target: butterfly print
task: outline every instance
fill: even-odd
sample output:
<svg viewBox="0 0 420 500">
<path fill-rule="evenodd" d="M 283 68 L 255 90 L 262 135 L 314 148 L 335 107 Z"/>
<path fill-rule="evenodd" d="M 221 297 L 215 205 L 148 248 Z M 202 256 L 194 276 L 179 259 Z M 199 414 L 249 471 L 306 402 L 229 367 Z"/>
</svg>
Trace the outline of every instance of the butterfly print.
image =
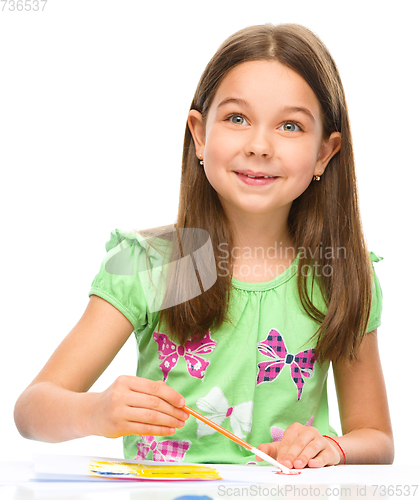
<svg viewBox="0 0 420 500">
<path fill-rule="evenodd" d="M 151 449 L 153 453 L 153 461 L 168 462 L 174 462 L 183 461 L 185 454 L 191 446 L 191 442 L 179 440 L 172 440 L 156 441 L 155 436 L 141 435 L 142 442 L 137 442 L 138 452 L 134 460 L 144 460 Z"/>
<path fill-rule="evenodd" d="M 163 373 L 163 380 L 166 381 L 169 373 L 177 364 L 180 357 L 184 358 L 186 363 L 187 369 L 191 376 L 199 379 L 203 379 L 207 368 L 211 362 L 198 355 L 212 353 L 216 347 L 217 342 L 212 339 L 208 331 L 202 340 L 188 340 L 184 347 L 173 342 L 163 333 L 153 332 L 153 339 L 158 343 L 159 359 L 161 362 L 159 366 Z"/>
<path fill-rule="evenodd" d="M 277 378 L 285 366 L 290 366 L 290 371 L 292 379 L 296 386 L 298 391 L 298 401 L 300 400 L 303 388 L 305 382 L 304 378 L 310 378 L 313 376 L 315 360 L 315 349 L 313 348 L 294 354 L 289 353 L 283 338 L 279 331 L 275 329 L 271 329 L 264 341 L 258 342 L 257 348 L 260 353 L 272 359 L 268 361 L 258 363 L 257 385 L 264 382 L 271 382 Z"/>
</svg>

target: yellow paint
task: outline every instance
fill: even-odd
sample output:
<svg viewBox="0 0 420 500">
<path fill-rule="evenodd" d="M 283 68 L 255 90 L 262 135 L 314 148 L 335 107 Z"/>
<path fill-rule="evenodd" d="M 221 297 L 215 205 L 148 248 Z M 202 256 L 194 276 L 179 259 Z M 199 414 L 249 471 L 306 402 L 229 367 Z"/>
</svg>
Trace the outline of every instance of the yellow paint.
<svg viewBox="0 0 420 500">
<path fill-rule="evenodd" d="M 172 465 L 168 464 L 162 465 L 147 464 L 147 465 L 139 463 L 135 464 L 124 462 L 91 461 L 89 469 L 89 473 L 97 477 L 132 478 L 162 480 L 168 479 L 172 480 L 176 479 L 187 480 L 216 479 L 222 479 L 217 470 L 207 466 L 191 465 Z"/>
</svg>

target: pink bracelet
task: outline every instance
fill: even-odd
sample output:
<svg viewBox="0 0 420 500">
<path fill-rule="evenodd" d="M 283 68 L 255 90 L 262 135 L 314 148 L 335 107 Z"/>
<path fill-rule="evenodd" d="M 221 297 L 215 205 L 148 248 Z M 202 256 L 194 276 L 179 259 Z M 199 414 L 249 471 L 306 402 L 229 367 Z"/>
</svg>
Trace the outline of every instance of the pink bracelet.
<svg viewBox="0 0 420 500">
<path fill-rule="evenodd" d="M 337 441 L 331 437 L 326 435 L 324 435 L 322 436 L 331 440 L 338 446 L 341 451 L 343 455 L 344 459 L 343 465 L 345 465 L 347 461 L 346 459 L 346 455 L 343 449 Z"/>
</svg>

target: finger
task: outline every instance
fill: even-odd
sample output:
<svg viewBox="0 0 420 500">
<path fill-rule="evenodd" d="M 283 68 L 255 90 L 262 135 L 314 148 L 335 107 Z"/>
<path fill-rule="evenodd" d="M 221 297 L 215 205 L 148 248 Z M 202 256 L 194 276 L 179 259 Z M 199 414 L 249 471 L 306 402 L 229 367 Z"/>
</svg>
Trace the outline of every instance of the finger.
<svg viewBox="0 0 420 500">
<path fill-rule="evenodd" d="M 143 378 L 137 377 L 130 377 L 129 384 L 129 388 L 134 391 L 158 397 L 163 400 L 176 407 L 181 408 L 185 405 L 185 398 L 176 391 L 170 387 L 163 381 L 155 381 Z"/>
<path fill-rule="evenodd" d="M 290 448 L 298 437 L 300 430 L 299 428 L 300 424 L 293 424 L 286 428 L 283 437 L 281 441 L 276 443 L 277 456 L 275 457 L 277 461 L 282 462 L 285 458 L 288 453 Z M 291 463 L 288 467 L 292 467 Z"/>
<path fill-rule="evenodd" d="M 321 468 L 325 466 L 325 464 L 322 458 L 323 457 L 315 457 L 317 458 L 310 459 L 308 462 L 308 467 L 311 468 Z"/>
<path fill-rule="evenodd" d="M 155 411 L 164 414 L 168 415 L 175 418 L 183 423 L 189 416 L 189 414 L 183 410 L 175 407 L 168 403 L 164 400 L 156 396 L 151 395 L 142 393 L 133 392 L 129 392 L 127 396 L 126 403 L 130 407 L 138 409 L 147 409 Z"/>
<path fill-rule="evenodd" d="M 176 428 L 157 425 L 153 425 L 135 422 L 127 422 L 123 432 L 119 436 L 132 435 L 140 435 L 163 436 L 167 436 L 172 435 L 176 432 Z"/>
<path fill-rule="evenodd" d="M 134 423 L 139 423 L 147 425 L 160 426 L 170 428 L 182 428 L 185 424 L 185 422 L 167 414 L 154 410 L 147 408 L 140 408 L 126 407 L 123 417 L 126 421 Z"/>
<path fill-rule="evenodd" d="M 321 436 L 316 436 L 305 446 L 301 452 L 293 462 L 293 467 L 298 469 L 303 468 L 307 466 L 309 461 L 320 455 L 326 448 L 326 444 L 324 438 Z"/>
<path fill-rule="evenodd" d="M 318 468 L 323 467 L 327 465 L 333 465 L 333 459 L 332 455 L 330 451 L 326 449 L 322 451 L 316 456 L 308 461 L 308 467 L 314 468 Z"/>
<path fill-rule="evenodd" d="M 121 419 L 116 425 L 108 427 L 107 431 L 103 435 L 109 438 L 116 438 L 129 435 L 144 435 L 167 436 L 174 434 L 176 432 L 176 428 L 172 427 L 168 427 L 164 425 L 156 425 L 133 421 L 128 421 L 125 419 Z"/>
<path fill-rule="evenodd" d="M 324 446 L 320 453 L 312 459 L 308 461 L 308 466 L 316 468 L 317 467 L 322 467 L 327 466 L 338 465 L 341 461 L 341 455 L 336 446 L 328 440 L 324 440 Z"/>
<path fill-rule="evenodd" d="M 294 440 L 289 447 L 285 454 L 281 457 L 279 461 L 284 465 L 290 468 L 294 467 L 295 462 L 299 456 L 299 460 L 297 464 L 297 468 L 301 468 L 305 466 L 309 458 L 312 458 L 314 455 L 310 455 L 310 447 L 309 450 L 309 455 L 302 454 L 306 447 L 315 439 L 319 437 L 319 433 L 307 427 L 304 429 L 299 429 L 301 432 L 297 434 Z M 316 454 L 321 450 L 317 449 L 315 454 Z M 287 428 L 285 434 L 286 437 Z"/>
<path fill-rule="evenodd" d="M 277 447 L 278 445 L 274 443 L 263 443 L 259 445 L 258 444 L 257 449 L 258 449 L 275 459 L 277 459 Z M 257 455 L 256 456 L 256 460 L 258 461 L 262 461 L 264 460 Z"/>
</svg>

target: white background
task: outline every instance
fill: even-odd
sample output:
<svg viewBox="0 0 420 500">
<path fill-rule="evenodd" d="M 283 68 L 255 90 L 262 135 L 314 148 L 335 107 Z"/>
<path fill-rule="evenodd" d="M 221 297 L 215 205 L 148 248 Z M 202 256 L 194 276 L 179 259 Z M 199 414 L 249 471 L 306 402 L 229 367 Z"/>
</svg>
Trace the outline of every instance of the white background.
<svg viewBox="0 0 420 500">
<path fill-rule="evenodd" d="M 369 248 L 385 259 L 375 266 L 384 292 L 383 323 L 379 330 L 380 348 L 396 441 L 396 464 L 417 462 L 417 414 L 413 403 L 418 391 L 419 328 L 418 323 L 417 246 L 419 170 L 418 27 L 415 2 L 343 1 L 167 1 L 49 0 L 42 12 L 0 12 L 0 83 L 1 253 L 0 449 L 1 459 L 30 460 L 32 453 L 63 453 L 122 457 L 122 441 L 93 437 L 55 445 L 24 440 L 14 427 L 13 408 L 16 399 L 42 367 L 60 341 L 77 322 L 87 305 L 89 288 L 105 254 L 105 244 L 112 229 L 146 228 L 173 223 L 177 213 L 182 145 L 187 114 L 198 80 L 207 62 L 227 36 L 247 25 L 292 22 L 304 25 L 319 35 L 332 53 L 342 76 L 351 118 L 362 214 Z M 102 391 L 121 373 L 135 374 L 136 356 L 134 339 L 130 339 L 93 389 Z M 340 429 L 331 376 L 331 424 Z"/>
</svg>

